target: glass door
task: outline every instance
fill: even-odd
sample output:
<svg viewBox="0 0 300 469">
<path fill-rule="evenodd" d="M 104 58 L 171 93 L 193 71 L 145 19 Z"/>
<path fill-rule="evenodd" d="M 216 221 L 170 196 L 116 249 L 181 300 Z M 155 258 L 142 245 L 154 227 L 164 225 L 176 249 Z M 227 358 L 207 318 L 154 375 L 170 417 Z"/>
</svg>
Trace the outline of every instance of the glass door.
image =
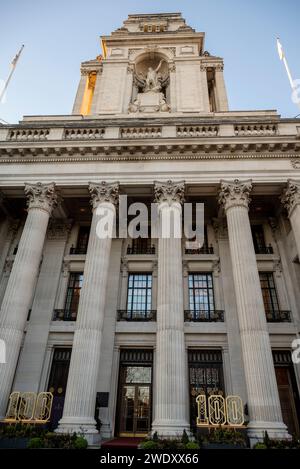
<svg viewBox="0 0 300 469">
<path fill-rule="evenodd" d="M 147 435 L 150 430 L 151 420 L 151 394 L 152 368 L 149 366 L 122 366 L 120 370 L 119 401 L 119 408 L 118 412 L 119 420 L 119 436 L 142 436 Z"/>
</svg>

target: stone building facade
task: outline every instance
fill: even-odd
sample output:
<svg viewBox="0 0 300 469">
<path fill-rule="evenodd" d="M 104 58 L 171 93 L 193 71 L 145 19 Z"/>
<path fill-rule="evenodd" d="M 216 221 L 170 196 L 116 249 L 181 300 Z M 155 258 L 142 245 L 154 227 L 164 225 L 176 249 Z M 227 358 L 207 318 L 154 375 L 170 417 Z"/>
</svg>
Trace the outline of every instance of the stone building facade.
<svg viewBox="0 0 300 469">
<path fill-rule="evenodd" d="M 204 33 L 195 32 L 178 13 L 150 15 L 129 15 L 122 27 L 102 39 L 103 55 L 82 64 L 80 80 L 72 114 L 55 116 L 25 116 L 18 125 L 0 125 L 0 337 L 6 345 L 6 364 L 0 364 L 0 416 L 5 417 L 10 392 L 15 391 L 52 391 L 54 398 L 50 425 L 58 431 L 85 431 L 90 441 L 97 440 L 100 419 L 102 439 L 118 435 L 143 435 L 153 431 L 171 437 L 196 426 L 196 397 L 200 393 L 240 396 L 245 406 L 249 437 L 260 438 L 266 429 L 270 436 L 285 437 L 299 430 L 299 366 L 292 361 L 292 343 L 300 334 L 300 120 L 282 118 L 273 110 L 229 111 L 221 58 L 210 55 L 204 48 Z M 101 239 L 95 231 L 103 210 L 118 224 L 119 193 L 127 196 L 128 204 L 157 202 L 161 223 L 173 212 L 179 230 L 183 202 L 204 203 L 205 241 L 197 250 L 188 248 L 185 239 L 161 239 L 120 237 Z"/>
</svg>

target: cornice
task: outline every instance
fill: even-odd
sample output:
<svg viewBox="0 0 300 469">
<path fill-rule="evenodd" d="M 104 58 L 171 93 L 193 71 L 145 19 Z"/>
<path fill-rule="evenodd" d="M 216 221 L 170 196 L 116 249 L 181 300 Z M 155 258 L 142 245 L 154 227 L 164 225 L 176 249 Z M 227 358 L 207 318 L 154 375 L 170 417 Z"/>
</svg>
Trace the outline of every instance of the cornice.
<svg viewBox="0 0 300 469">
<path fill-rule="evenodd" d="M 44 163 L 80 163 L 100 161 L 113 162 L 134 161 L 168 160 L 166 161 L 177 160 L 231 160 L 246 160 L 253 159 L 257 160 L 270 159 L 280 159 L 291 160 L 291 168 L 296 169 L 300 169 L 300 155 L 290 154 L 276 154 L 272 153 L 266 154 L 228 154 L 213 153 L 209 154 L 191 153 L 186 154 L 150 153 L 146 155 L 140 154 L 128 154 L 94 155 L 90 154 L 86 155 L 70 156 L 55 156 L 51 157 L 41 156 L 37 156 L 33 158 L 28 157 L 10 158 L 8 159 L 0 158 L 0 164 L 21 164 Z M 299 165 L 294 164 L 297 159 L 299 159 Z"/>
</svg>

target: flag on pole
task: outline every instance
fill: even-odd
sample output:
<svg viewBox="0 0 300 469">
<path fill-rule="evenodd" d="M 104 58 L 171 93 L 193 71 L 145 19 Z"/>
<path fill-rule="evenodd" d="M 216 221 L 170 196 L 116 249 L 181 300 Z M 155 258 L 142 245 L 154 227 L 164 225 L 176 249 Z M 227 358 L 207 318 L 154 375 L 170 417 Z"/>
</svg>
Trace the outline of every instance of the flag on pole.
<svg viewBox="0 0 300 469">
<path fill-rule="evenodd" d="M 277 48 L 280 60 L 283 60 L 284 56 L 285 57 L 282 45 L 280 42 L 279 38 L 277 38 Z"/>
<path fill-rule="evenodd" d="M 11 79 L 15 69 L 17 63 L 19 59 L 21 54 L 24 47 L 24 44 L 23 44 L 20 49 L 19 51 L 13 59 L 11 63 L 11 70 L 2 90 L 0 88 L 0 103 L 2 103 L 6 91 L 9 83 Z"/>
</svg>

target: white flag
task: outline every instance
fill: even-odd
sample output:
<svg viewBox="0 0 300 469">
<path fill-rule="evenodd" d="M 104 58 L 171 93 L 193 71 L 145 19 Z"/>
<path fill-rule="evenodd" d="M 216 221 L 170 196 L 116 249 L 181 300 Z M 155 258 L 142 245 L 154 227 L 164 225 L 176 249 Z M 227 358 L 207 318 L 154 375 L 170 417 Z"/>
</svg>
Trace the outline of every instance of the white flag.
<svg viewBox="0 0 300 469">
<path fill-rule="evenodd" d="M 285 57 L 282 45 L 280 42 L 279 38 L 277 38 L 277 48 L 280 60 L 283 60 L 284 56 Z"/>
</svg>

